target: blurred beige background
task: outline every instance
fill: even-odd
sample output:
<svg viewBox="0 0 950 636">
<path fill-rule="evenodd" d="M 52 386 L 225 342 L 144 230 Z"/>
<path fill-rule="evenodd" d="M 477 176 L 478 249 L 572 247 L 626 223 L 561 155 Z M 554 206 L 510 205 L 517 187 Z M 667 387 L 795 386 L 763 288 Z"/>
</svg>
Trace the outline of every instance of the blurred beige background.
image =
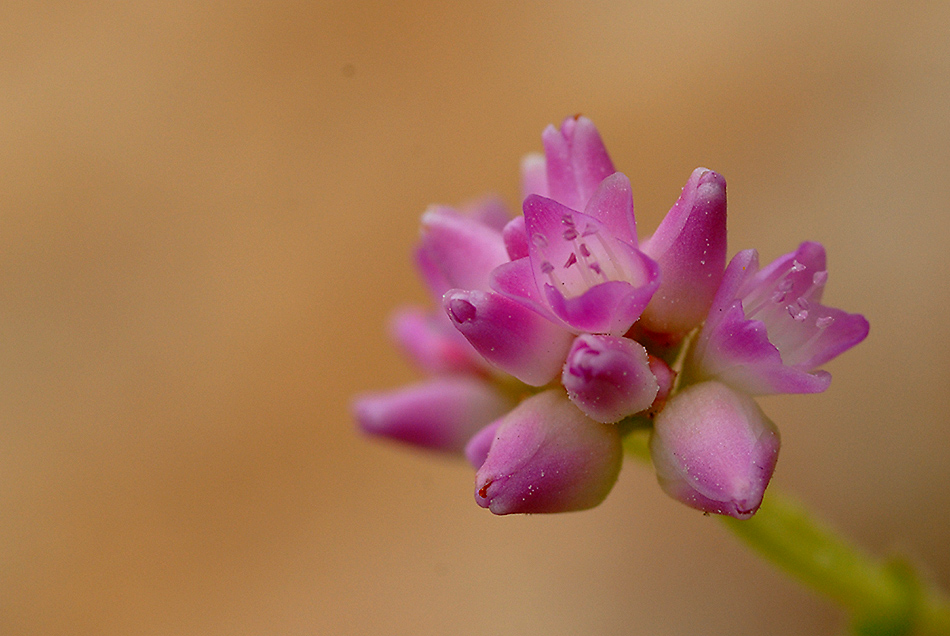
<svg viewBox="0 0 950 636">
<path fill-rule="evenodd" d="M 827 367 L 836 377 L 827 394 L 764 400 L 785 438 L 775 484 L 795 493 L 874 551 L 907 553 L 950 587 L 950 249 L 950 3 L 615 2 L 325 3 L 5 3 L 0 18 L 0 635 L 434 634 L 835 634 L 843 627 L 838 611 L 747 554 L 717 523 L 662 496 L 649 469 L 630 463 L 604 506 L 586 513 L 497 519 L 474 505 L 469 467 L 358 436 L 347 407 L 354 392 L 392 387 L 416 377 L 385 339 L 385 317 L 397 304 L 426 298 L 409 262 L 419 215 L 429 202 L 455 203 L 493 189 L 517 206 L 519 157 L 539 147 L 542 127 L 579 111 L 596 121 L 618 166 L 632 179 L 641 231 L 651 231 L 699 164 L 721 171 L 730 182 L 730 252 L 756 246 L 766 261 L 812 238 L 830 250 L 829 302 L 870 317 L 869 341 Z"/>
</svg>

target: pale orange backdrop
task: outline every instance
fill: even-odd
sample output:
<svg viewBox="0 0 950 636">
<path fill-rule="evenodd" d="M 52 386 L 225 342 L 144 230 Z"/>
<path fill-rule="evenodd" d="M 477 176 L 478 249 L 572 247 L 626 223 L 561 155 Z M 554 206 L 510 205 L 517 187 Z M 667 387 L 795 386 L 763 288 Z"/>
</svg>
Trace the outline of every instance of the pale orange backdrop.
<svg viewBox="0 0 950 636">
<path fill-rule="evenodd" d="M 648 468 L 630 463 L 604 506 L 572 515 L 498 518 L 475 506 L 468 466 L 358 436 L 350 419 L 348 401 L 357 391 L 392 387 L 416 377 L 386 341 L 385 317 L 398 304 L 426 299 L 409 263 L 419 215 L 429 202 L 456 203 L 492 190 L 518 206 L 518 162 L 548 124 L 580 111 L 597 122 L 618 167 L 632 179 L 641 232 L 651 232 L 697 165 L 719 170 L 729 180 L 730 252 L 756 246 L 766 261 L 811 238 L 827 245 L 830 261 L 829 302 L 870 317 L 868 342 L 828 366 L 835 379 L 827 394 L 763 400 L 784 435 L 775 485 L 795 493 L 873 551 L 906 553 L 945 587 L 950 578 L 950 4 L 797 2 L 324 2 L 6 3 L 0 10 L 0 635 L 304 635 L 835 634 L 844 626 L 837 610 L 751 557 L 715 522 L 664 497 Z"/>
</svg>

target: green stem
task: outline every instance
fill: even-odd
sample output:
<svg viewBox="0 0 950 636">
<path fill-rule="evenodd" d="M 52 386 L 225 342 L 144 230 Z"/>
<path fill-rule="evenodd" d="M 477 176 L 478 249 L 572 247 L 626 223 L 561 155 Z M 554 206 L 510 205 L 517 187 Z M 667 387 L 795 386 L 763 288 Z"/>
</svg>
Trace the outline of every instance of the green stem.
<svg viewBox="0 0 950 636">
<path fill-rule="evenodd" d="M 862 636 L 950 636 L 950 600 L 938 590 L 926 587 L 906 561 L 898 559 L 882 561 L 869 555 L 827 526 L 814 519 L 803 506 L 782 495 L 772 486 L 756 514 L 749 520 L 739 520 L 726 516 L 720 517 L 726 527 L 761 555 L 809 587 L 846 608 L 851 613 L 853 633 Z M 624 449 L 627 455 L 650 464 L 649 445 L 650 421 L 638 418 L 630 418 L 621 422 L 625 430 Z"/>
<path fill-rule="evenodd" d="M 772 488 L 756 515 L 747 521 L 722 516 L 724 524 L 751 547 L 808 586 L 842 605 L 852 612 L 854 633 L 864 635 L 950 635 L 950 603 L 938 592 L 924 587 L 906 562 L 895 560 L 882 562 L 859 550 L 829 528 L 815 521 L 803 507 L 783 497 Z"/>
</svg>

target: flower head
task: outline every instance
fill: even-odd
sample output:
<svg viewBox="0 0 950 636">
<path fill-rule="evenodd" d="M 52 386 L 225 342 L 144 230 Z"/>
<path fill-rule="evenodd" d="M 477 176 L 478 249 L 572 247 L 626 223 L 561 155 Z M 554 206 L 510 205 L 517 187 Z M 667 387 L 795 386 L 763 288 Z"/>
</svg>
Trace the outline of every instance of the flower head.
<svg viewBox="0 0 950 636">
<path fill-rule="evenodd" d="M 621 462 L 621 436 L 636 428 L 652 429 L 650 449 L 661 487 L 672 497 L 702 511 L 747 518 L 757 511 L 777 460 L 779 433 L 750 396 L 758 394 L 824 391 L 831 377 L 816 368 L 867 336 L 867 320 L 820 303 L 827 275 L 823 247 L 809 242 L 760 271 L 755 250 L 740 252 L 726 268 L 726 180 L 703 167 L 693 171 L 678 199 L 652 236 L 639 242 L 629 178 L 616 170 L 593 123 L 579 115 L 543 132 L 544 155 L 531 154 L 522 162 L 523 214 L 511 219 L 497 199 L 484 199 L 457 209 L 433 205 L 423 216 L 416 263 L 439 311 L 403 308 L 391 320 L 391 335 L 429 379 L 404 388 L 357 398 L 353 410 L 363 432 L 435 450 L 464 455 L 476 470 L 475 502 L 497 514 L 573 511 L 599 505 L 616 481 Z"/>
</svg>

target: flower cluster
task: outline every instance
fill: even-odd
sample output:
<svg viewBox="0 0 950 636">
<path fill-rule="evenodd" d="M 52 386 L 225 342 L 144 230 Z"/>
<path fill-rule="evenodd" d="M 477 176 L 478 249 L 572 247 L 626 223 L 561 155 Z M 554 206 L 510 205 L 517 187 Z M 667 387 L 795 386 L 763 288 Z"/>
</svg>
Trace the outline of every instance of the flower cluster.
<svg viewBox="0 0 950 636">
<path fill-rule="evenodd" d="M 866 338 L 867 320 L 820 303 L 827 276 L 823 246 L 809 242 L 761 269 L 754 249 L 737 253 L 726 265 L 726 183 L 719 174 L 701 167 L 693 172 L 667 216 L 648 239 L 638 237 L 629 178 L 616 171 L 595 126 L 585 117 L 572 117 L 542 133 L 544 154 L 529 154 L 522 163 L 523 215 L 510 219 L 501 203 L 487 199 L 460 209 L 434 206 L 424 213 L 416 263 L 439 309 L 402 309 L 392 320 L 392 337 L 430 378 L 395 391 L 361 396 L 353 408 L 363 431 L 466 457 L 476 469 L 475 502 L 497 514 L 572 511 L 598 506 L 612 488 L 622 463 L 622 436 L 638 426 L 652 428 L 649 446 L 660 486 L 674 498 L 698 510 L 748 519 L 758 509 L 777 460 L 780 434 L 751 397 L 768 394 L 821 392 L 828 387 L 831 375 L 816 368 Z"/>
</svg>

